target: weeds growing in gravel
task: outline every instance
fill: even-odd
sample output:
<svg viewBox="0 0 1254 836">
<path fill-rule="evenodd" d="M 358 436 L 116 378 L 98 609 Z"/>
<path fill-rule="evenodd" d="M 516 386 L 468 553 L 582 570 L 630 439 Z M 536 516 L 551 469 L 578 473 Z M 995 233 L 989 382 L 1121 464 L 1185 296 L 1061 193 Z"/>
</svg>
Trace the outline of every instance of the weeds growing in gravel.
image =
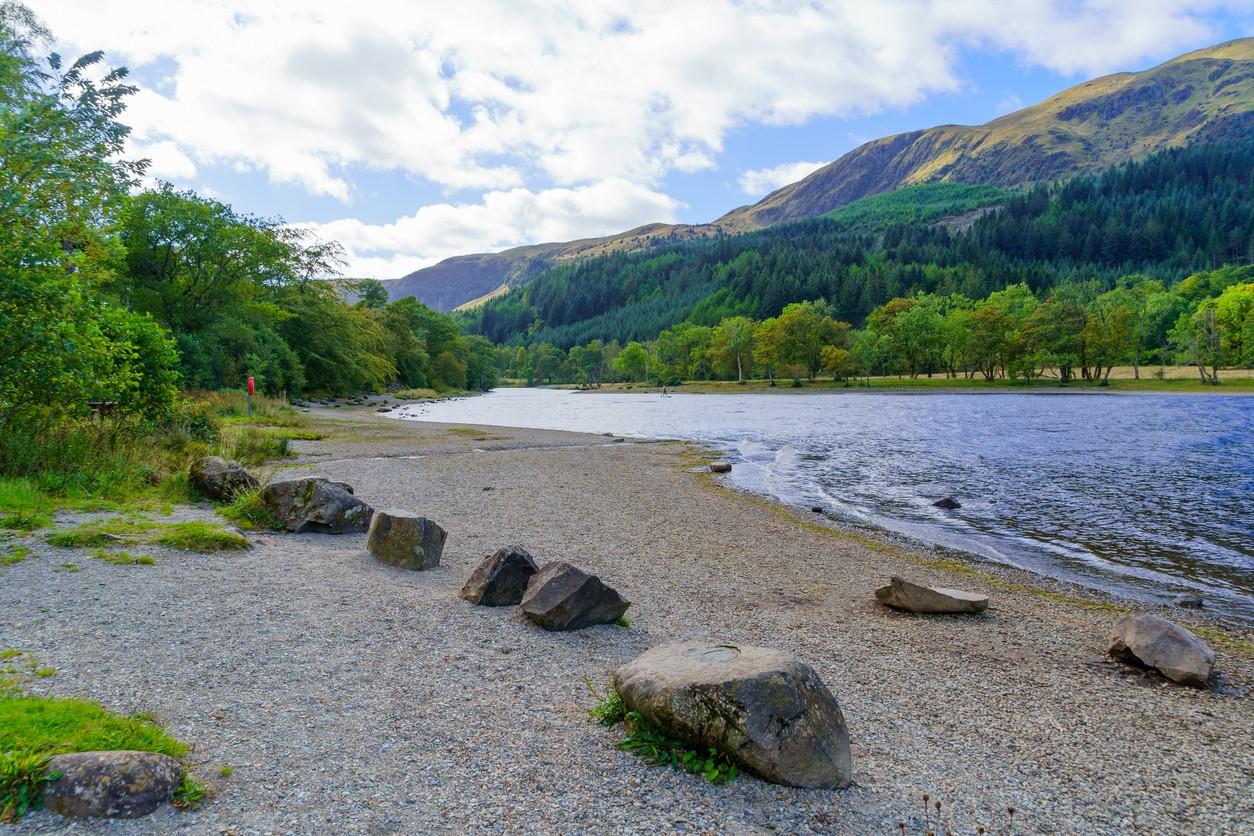
<svg viewBox="0 0 1254 836">
<path fill-rule="evenodd" d="M 229 765 L 223 765 L 218 768 L 218 774 L 222 777 L 230 777 L 233 773 L 233 768 Z"/>
<path fill-rule="evenodd" d="M 248 548 L 248 542 L 245 537 L 218 524 L 204 521 L 158 522 L 139 517 L 114 517 L 108 519 L 83 523 L 71 529 L 63 529 L 50 534 L 46 539 L 50 545 L 66 548 L 76 548 L 124 544 L 155 544 L 186 551 L 209 552 Z"/>
<path fill-rule="evenodd" d="M 16 546 L 8 553 L 0 558 L 0 565 L 12 565 L 23 561 L 32 554 L 31 550 L 24 546 Z"/>
<path fill-rule="evenodd" d="M 45 774 L 46 761 L 54 755 L 68 752 L 114 750 L 143 750 L 180 757 L 188 751 L 187 745 L 171 737 L 147 717 L 118 715 L 95 703 L 83 700 L 45 697 L 26 694 L 23 687 L 34 678 L 55 675 L 55 669 L 40 666 L 35 656 L 16 649 L 0 651 L 0 821 L 14 821 L 41 803 L 42 785 L 49 779 Z"/>
<path fill-rule="evenodd" d="M 114 565 L 154 565 L 156 561 L 152 557 L 144 555 L 134 556 L 125 551 L 109 551 L 101 547 L 92 552 L 92 557 Z"/>
<path fill-rule="evenodd" d="M 620 694 L 612 686 L 600 695 L 591 683 L 585 679 L 586 688 L 600 701 L 587 713 L 596 723 L 608 728 L 623 722 L 626 737 L 616 744 L 616 748 L 636 755 L 650 765 L 667 766 L 702 776 L 712 783 L 718 784 L 733 780 L 739 774 L 736 765 L 724 754 L 711 747 L 706 753 L 688 749 L 683 742 L 669 737 L 654 727 L 638 712 L 628 710 Z"/>
<path fill-rule="evenodd" d="M 195 809 L 206 799 L 208 793 L 206 787 L 195 780 L 189 772 L 185 770 L 180 783 L 174 790 L 172 796 L 172 802 L 174 806 L 182 810 Z"/>
<path fill-rule="evenodd" d="M 631 624 L 630 620 L 624 615 L 617 618 L 613 623 L 616 627 L 617 626 L 624 628 L 630 628 Z"/>
<path fill-rule="evenodd" d="M 57 568 L 52 571 L 57 572 L 63 572 L 76 573 L 80 571 L 79 567 L 76 563 L 68 562 L 62 564 Z"/>
</svg>

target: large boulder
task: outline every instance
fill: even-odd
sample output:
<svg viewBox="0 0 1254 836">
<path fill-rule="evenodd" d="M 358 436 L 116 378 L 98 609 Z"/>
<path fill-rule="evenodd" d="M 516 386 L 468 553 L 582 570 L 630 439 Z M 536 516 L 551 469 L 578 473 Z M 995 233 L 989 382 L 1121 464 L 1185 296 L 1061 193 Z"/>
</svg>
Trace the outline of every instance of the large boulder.
<svg viewBox="0 0 1254 836">
<path fill-rule="evenodd" d="M 43 802 L 48 809 L 66 816 L 89 817 L 135 818 L 151 813 L 162 803 L 170 799 L 173 792 L 182 781 L 183 768 L 179 761 L 167 755 L 149 752 L 124 750 L 74 753 L 53 756 L 47 763 L 44 774 L 51 779 L 43 786 Z"/>
<path fill-rule="evenodd" d="M 852 773 L 849 734 L 839 704 L 812 668 L 783 651 L 758 647 L 685 643 L 654 647 L 613 673 L 613 685 L 629 710 L 635 711 L 655 727 L 700 752 L 713 747 L 753 774 L 773 783 L 806 788 L 833 788 L 849 785 Z"/>
<path fill-rule="evenodd" d="M 287 530 L 298 533 L 307 531 L 336 534 L 367 531 L 374 510 L 367 504 L 356 498 L 348 486 L 318 477 L 311 477 L 270 483 L 262 491 L 260 496 L 263 503 Z"/>
<path fill-rule="evenodd" d="M 461 597 L 473 603 L 485 606 L 502 606 L 515 605 L 521 602 L 530 580 L 538 572 L 537 567 L 530 553 L 521 545 L 512 545 L 498 549 L 495 553 L 484 558 L 473 572 L 460 593 Z"/>
<path fill-rule="evenodd" d="M 531 577 L 520 604 L 522 611 L 527 618 L 547 630 L 558 631 L 575 630 L 597 624 L 611 623 L 622 617 L 630 605 L 618 592 L 602 583 L 598 577 L 587 573 L 565 562 L 548 563 Z"/>
<path fill-rule="evenodd" d="M 878 601 L 890 607 L 917 613 L 941 614 L 946 613 L 976 613 L 986 609 L 989 602 L 987 596 L 955 589 L 926 587 L 906 581 L 898 577 L 892 577 L 889 585 L 877 589 L 875 594 Z"/>
<path fill-rule="evenodd" d="M 367 544 L 369 551 L 382 563 L 418 571 L 430 569 L 438 566 L 447 535 L 444 529 L 429 519 L 402 510 L 391 509 L 384 511 L 376 511 L 370 523 Z"/>
<path fill-rule="evenodd" d="M 259 487 L 259 481 L 237 462 L 225 460 L 216 456 L 206 456 L 196 460 L 190 467 L 189 478 L 194 488 L 202 495 L 212 500 L 229 502 L 239 494 Z"/>
<path fill-rule="evenodd" d="M 1146 614 L 1125 616 L 1115 626 L 1110 637 L 1108 651 L 1111 656 L 1122 661 L 1156 669 L 1173 681 L 1197 687 L 1206 687 L 1216 658 L 1213 650 L 1197 636 L 1183 627 L 1158 616 Z"/>
<path fill-rule="evenodd" d="M 713 473 L 729 473 L 732 469 L 731 463 L 726 461 L 717 461 L 710 464 L 708 470 Z"/>
</svg>

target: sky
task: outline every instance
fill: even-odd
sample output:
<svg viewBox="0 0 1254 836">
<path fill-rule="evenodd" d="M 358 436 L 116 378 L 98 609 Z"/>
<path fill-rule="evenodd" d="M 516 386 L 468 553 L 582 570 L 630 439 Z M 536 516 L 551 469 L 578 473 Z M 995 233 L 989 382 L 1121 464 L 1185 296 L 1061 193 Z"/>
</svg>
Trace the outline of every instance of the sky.
<svg viewBox="0 0 1254 836">
<path fill-rule="evenodd" d="M 1254 1 L 1096 0 L 659 0 L 609 1 L 444 0 L 28 0 L 67 57 L 102 48 L 110 64 L 128 66 L 139 89 L 123 120 L 133 127 L 129 153 L 150 160 L 149 178 L 192 189 L 246 212 L 304 225 L 344 246 L 349 277 L 395 278 L 453 255 L 613 233 L 651 222 L 706 222 L 802 177 L 867 140 L 944 123 L 979 124 L 1103 73 L 1147 68 L 1191 49 L 1254 33 Z"/>
</svg>

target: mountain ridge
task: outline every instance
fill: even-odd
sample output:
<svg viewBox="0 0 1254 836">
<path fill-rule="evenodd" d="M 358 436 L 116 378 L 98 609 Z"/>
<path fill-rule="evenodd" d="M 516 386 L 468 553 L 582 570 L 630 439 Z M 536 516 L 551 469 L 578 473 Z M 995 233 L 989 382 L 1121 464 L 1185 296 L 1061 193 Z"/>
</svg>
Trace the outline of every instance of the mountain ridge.
<svg viewBox="0 0 1254 836">
<path fill-rule="evenodd" d="M 755 203 L 735 208 L 709 224 L 649 224 L 608 236 L 526 245 L 498 252 L 455 256 L 397 279 L 383 281 L 392 299 L 411 295 L 441 311 L 483 301 L 562 263 L 614 252 L 628 252 L 667 242 L 740 233 L 824 214 L 863 197 L 924 183 L 945 182 L 1016 186 L 1098 171 L 1166 148 L 1254 132 L 1254 38 L 1242 38 L 1191 51 L 1144 71 L 1115 73 L 1080 83 L 1038 103 L 977 126 L 945 125 L 897 134 L 867 142 L 802 179 L 774 191 Z"/>
</svg>

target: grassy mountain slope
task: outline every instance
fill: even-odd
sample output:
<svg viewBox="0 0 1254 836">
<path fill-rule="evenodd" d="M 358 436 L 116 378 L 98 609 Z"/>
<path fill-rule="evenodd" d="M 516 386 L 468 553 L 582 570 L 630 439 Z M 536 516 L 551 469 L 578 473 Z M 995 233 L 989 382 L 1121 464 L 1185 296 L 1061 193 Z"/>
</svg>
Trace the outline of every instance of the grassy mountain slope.
<svg viewBox="0 0 1254 836">
<path fill-rule="evenodd" d="M 925 182 L 979 183 L 1010 186 L 1103 169 L 1160 149 L 1254 132 L 1254 38 L 1245 38 L 1192 52 L 1141 73 L 1120 73 L 1085 82 L 1042 102 L 980 126 L 949 125 L 896 135 L 869 142 L 800 181 L 777 190 L 758 203 L 732 211 L 714 223 L 728 230 L 744 231 L 819 215 L 859 198 Z"/>
<path fill-rule="evenodd" d="M 865 144 L 800 181 L 777 190 L 757 203 L 734 210 L 709 225 L 651 224 L 611 236 L 520 247 L 498 253 L 457 256 L 384 284 L 393 298 L 411 295 L 439 310 L 448 310 L 526 283 L 547 268 L 581 259 L 689 240 L 718 237 L 821 215 L 862 198 L 927 183 L 980 184 L 1005 187 L 1052 180 L 1103 169 L 1160 149 L 1254 133 L 1254 38 L 1245 38 L 1192 52 L 1144 72 L 1115 74 L 1080 84 L 1039 104 L 979 126 L 949 125 L 887 137 Z M 922 195 L 904 192 L 909 201 Z"/>
</svg>

